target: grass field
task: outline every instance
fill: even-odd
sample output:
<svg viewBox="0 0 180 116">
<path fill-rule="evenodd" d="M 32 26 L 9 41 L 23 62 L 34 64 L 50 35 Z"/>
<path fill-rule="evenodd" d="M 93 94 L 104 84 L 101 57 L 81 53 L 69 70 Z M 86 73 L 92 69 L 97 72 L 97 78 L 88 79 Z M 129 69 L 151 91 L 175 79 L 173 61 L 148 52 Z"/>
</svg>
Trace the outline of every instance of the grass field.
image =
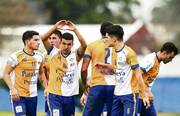
<svg viewBox="0 0 180 116">
<path fill-rule="evenodd" d="M 173 113 L 158 113 L 158 116 L 180 116 L 180 112 L 179 114 Z M 13 116 L 13 113 L 11 112 L 4 112 L 0 111 L 0 116 Z M 38 113 L 37 116 L 44 116 L 44 113 Z M 76 115 L 74 116 L 82 116 L 82 114 L 80 113 L 76 113 Z"/>
</svg>

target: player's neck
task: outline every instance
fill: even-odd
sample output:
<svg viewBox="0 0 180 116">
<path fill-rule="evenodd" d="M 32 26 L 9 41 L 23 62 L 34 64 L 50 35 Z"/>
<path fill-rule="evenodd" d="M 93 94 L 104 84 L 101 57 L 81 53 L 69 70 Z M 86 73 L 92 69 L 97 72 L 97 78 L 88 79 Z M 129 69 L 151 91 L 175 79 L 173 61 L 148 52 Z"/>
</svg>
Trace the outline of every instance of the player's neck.
<svg viewBox="0 0 180 116">
<path fill-rule="evenodd" d="M 34 50 L 30 49 L 29 47 L 25 46 L 23 50 L 24 50 L 24 52 L 30 55 L 34 55 Z"/>
<path fill-rule="evenodd" d="M 160 51 L 156 53 L 156 56 L 159 62 L 163 61 L 162 60 L 161 56 L 161 52 Z"/>
<path fill-rule="evenodd" d="M 120 51 L 124 46 L 125 45 L 124 42 L 118 42 L 115 46 L 115 50 L 118 51 Z"/>
</svg>

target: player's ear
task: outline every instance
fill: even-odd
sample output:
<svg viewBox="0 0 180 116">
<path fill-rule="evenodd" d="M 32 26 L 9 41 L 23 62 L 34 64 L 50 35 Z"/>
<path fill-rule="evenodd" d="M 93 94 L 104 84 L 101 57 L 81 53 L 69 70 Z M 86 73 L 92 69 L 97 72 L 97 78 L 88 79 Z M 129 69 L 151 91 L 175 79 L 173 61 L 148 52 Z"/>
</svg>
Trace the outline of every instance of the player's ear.
<svg viewBox="0 0 180 116">
<path fill-rule="evenodd" d="M 29 42 L 29 40 L 25 40 L 24 45 L 27 45 Z"/>
</svg>

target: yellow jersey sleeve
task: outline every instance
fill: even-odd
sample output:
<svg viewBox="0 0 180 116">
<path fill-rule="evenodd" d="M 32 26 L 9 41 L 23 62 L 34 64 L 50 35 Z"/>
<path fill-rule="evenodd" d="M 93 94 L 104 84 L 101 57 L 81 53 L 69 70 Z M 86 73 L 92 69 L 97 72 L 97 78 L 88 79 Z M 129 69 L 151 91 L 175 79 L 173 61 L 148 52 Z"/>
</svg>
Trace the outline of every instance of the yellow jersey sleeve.
<svg viewBox="0 0 180 116">
<path fill-rule="evenodd" d="M 85 51 L 84 58 L 92 58 L 92 44 L 89 44 L 86 49 Z"/>
<path fill-rule="evenodd" d="M 16 53 L 12 53 L 14 54 L 11 54 L 7 61 L 7 65 L 8 63 L 11 67 L 15 67 L 18 63 L 18 62 L 17 58 Z"/>
<path fill-rule="evenodd" d="M 130 48 L 128 48 L 129 54 L 128 52 L 127 59 L 127 63 L 131 66 L 131 70 L 132 68 L 133 70 L 137 68 L 138 66 L 139 68 L 139 63 L 138 62 L 136 53 Z"/>
</svg>

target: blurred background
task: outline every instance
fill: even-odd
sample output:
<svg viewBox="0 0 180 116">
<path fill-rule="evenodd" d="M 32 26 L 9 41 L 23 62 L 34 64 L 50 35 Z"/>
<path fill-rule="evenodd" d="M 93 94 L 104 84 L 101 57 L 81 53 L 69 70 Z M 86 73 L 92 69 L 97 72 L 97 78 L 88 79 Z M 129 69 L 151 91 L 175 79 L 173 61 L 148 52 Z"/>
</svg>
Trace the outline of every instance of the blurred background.
<svg viewBox="0 0 180 116">
<path fill-rule="evenodd" d="M 23 44 L 21 38 L 23 32 L 30 29 L 38 31 L 41 34 L 45 33 L 49 28 L 59 20 L 64 19 L 69 20 L 75 23 L 80 31 L 87 41 L 89 43 L 101 37 L 99 31 L 101 22 L 110 21 L 116 24 L 120 24 L 125 30 L 124 40 L 126 44 L 133 48 L 138 55 L 140 61 L 143 57 L 143 56 L 151 52 L 158 51 L 162 44 L 167 41 L 172 41 L 180 48 L 180 0 L 0 0 L 0 100 L 1 98 L 0 107 L 0 112 L 12 112 L 10 104 L 10 99 L 8 90 L 2 78 L 4 67 L 6 64 L 7 59 L 11 53 L 23 48 Z M 158 112 L 168 113 L 180 113 L 180 72 L 179 68 L 180 64 L 180 56 L 176 56 L 173 61 L 166 65 L 162 64 L 158 78 L 153 86 L 153 90 L 155 97 L 155 105 Z M 44 112 L 44 100 L 42 88 L 39 87 L 38 112 Z M 77 112 L 81 112 L 82 108 L 79 103 L 79 99 L 77 96 Z M 79 44 L 75 39 L 74 47 L 77 48 Z M 40 51 L 44 51 L 42 44 L 40 50 Z M 166 114 L 164 115 L 170 116 L 170 114 Z"/>
</svg>

